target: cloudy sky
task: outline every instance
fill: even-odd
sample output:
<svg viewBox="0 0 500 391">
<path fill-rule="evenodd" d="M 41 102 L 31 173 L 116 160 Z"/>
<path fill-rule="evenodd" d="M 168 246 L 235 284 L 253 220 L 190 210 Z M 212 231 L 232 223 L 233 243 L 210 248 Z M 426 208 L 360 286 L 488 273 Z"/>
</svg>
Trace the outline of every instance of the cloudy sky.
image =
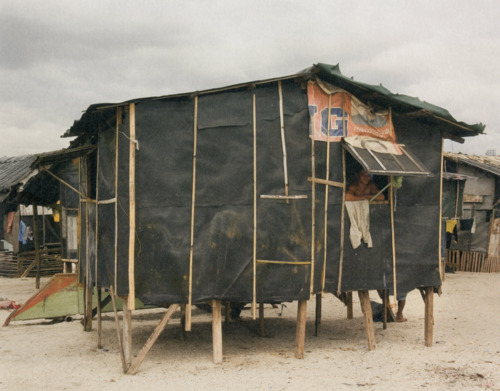
<svg viewBox="0 0 500 391">
<path fill-rule="evenodd" d="M 0 0 L 0 156 L 11 156 L 56 150 L 68 146 L 68 139 L 59 138 L 90 104 L 125 101 L 129 99 L 198 90 L 292 74 L 318 62 L 339 64 L 343 73 L 359 81 L 383 85 L 393 92 L 410 95 L 445 108 L 460 122 L 486 124 L 486 135 L 467 139 L 464 145 L 448 141 L 445 146 L 448 151 L 481 154 L 492 148 L 500 153 L 500 0 L 366 0 L 362 1 L 284 0 L 183 0 L 171 1 L 87 0 L 83 1 L 49 0 Z"/>
</svg>

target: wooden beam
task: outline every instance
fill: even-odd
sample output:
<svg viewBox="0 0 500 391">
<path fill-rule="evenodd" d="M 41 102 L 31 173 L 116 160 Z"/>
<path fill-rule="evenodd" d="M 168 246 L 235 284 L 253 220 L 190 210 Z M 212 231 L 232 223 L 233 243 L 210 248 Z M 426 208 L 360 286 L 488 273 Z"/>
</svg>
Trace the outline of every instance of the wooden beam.
<svg viewBox="0 0 500 391">
<path fill-rule="evenodd" d="M 308 300 L 302 300 L 298 302 L 297 319 L 296 334 L 296 338 L 295 357 L 298 359 L 303 359 L 304 357 L 305 344 L 306 326 L 307 301 Z"/>
<path fill-rule="evenodd" d="M 365 323 L 366 334 L 367 336 L 368 348 L 370 351 L 375 349 L 376 343 L 373 319 L 371 306 L 369 298 L 369 291 L 358 291 L 358 294 L 361 306 L 362 311 L 364 315 Z"/>
<path fill-rule="evenodd" d="M 222 364 L 223 358 L 223 348 L 222 333 L 221 300 L 212 300 L 212 327 L 213 349 L 213 359 L 215 364 Z"/>
<path fill-rule="evenodd" d="M 168 309 L 151 335 L 148 339 L 143 347 L 140 351 L 130 367 L 127 373 L 132 375 L 136 373 L 139 367 L 154 344 L 157 340 L 161 333 L 165 328 L 169 321 L 173 313 L 179 308 L 179 304 L 171 304 Z"/>
</svg>

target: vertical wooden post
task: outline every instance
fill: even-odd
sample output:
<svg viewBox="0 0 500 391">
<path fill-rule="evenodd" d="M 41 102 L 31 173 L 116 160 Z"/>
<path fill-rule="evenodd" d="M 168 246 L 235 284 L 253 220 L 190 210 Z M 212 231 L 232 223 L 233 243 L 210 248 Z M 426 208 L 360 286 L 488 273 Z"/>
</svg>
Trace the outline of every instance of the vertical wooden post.
<svg viewBox="0 0 500 391">
<path fill-rule="evenodd" d="M 135 111 L 135 104 L 131 103 L 129 107 L 129 131 L 130 135 L 129 156 L 129 254 L 128 273 L 129 283 L 128 306 L 130 310 L 135 310 L 135 251 L 136 219 L 136 208 L 135 185 L 135 162 L 136 140 Z"/>
<path fill-rule="evenodd" d="M 112 285 L 111 284 L 109 294 L 111 295 L 114 313 L 115 319 L 115 324 L 117 336 L 119 347 L 120 354 L 122 365 L 123 372 L 126 373 L 128 368 L 125 358 L 123 343 L 122 338 L 120 332 L 120 327 L 115 297 L 115 293 Z"/>
<path fill-rule="evenodd" d="M 212 327 L 213 349 L 213 359 L 215 364 L 221 364 L 223 359 L 223 351 L 222 330 L 221 307 L 221 300 L 212 300 Z"/>
<path fill-rule="evenodd" d="M 36 289 L 40 289 L 40 250 L 40 246 L 38 236 L 38 206 L 36 201 L 35 201 L 32 206 L 33 210 L 33 228 L 35 252 L 36 272 Z"/>
<path fill-rule="evenodd" d="M 186 314 L 186 304 L 181 304 L 180 307 L 180 322 L 181 332 L 180 336 L 181 340 L 185 340 L 185 332 Z"/>
<path fill-rule="evenodd" d="M 257 138 L 256 115 L 256 96 L 254 91 L 252 95 L 253 109 L 253 228 L 252 271 L 253 273 L 252 290 L 253 295 L 251 309 L 253 320 L 256 316 L 257 294 L 257 284 L 256 280 L 257 276 Z"/>
<path fill-rule="evenodd" d="M 387 289 L 384 289 L 383 292 L 383 329 L 387 329 L 387 324 L 388 298 L 388 293 Z"/>
<path fill-rule="evenodd" d="M 284 187 L 285 195 L 289 194 L 288 174 L 287 163 L 287 153 L 286 149 L 285 128 L 284 124 L 283 103 L 282 90 L 281 79 L 278 82 L 279 101 L 280 123 L 280 127 L 282 146 L 283 157 L 284 177 Z M 289 203 L 288 199 L 286 202 Z"/>
<path fill-rule="evenodd" d="M 100 289 L 96 287 L 97 293 L 97 347 L 98 349 L 102 349 L 102 326 L 101 307 L 102 293 L 101 289 Z"/>
<path fill-rule="evenodd" d="M 347 304 L 347 319 L 353 319 L 353 299 L 352 292 L 347 292 L 346 296 Z"/>
<path fill-rule="evenodd" d="M 317 293 L 316 298 L 315 318 L 315 336 L 318 336 L 320 332 L 321 325 L 322 307 L 322 295 Z"/>
<path fill-rule="evenodd" d="M 376 343 L 372 313 L 371 306 L 369 298 L 369 291 L 358 291 L 358 295 L 360 300 L 361 308 L 364 315 L 365 323 L 366 334 L 367 336 L 368 348 L 370 351 L 375 349 Z"/>
<path fill-rule="evenodd" d="M 194 232 L 195 210 L 196 186 L 196 172 L 197 150 L 197 138 L 198 116 L 198 99 L 197 95 L 194 99 L 194 103 L 193 145 L 192 189 L 191 211 L 190 234 L 190 244 L 189 267 L 188 290 L 188 302 L 186 308 L 186 318 L 185 331 L 191 331 L 192 300 L 193 271 L 194 249 Z"/>
<path fill-rule="evenodd" d="M 122 118 L 123 108 L 119 106 L 116 111 L 116 122 L 115 145 L 115 176 L 114 180 L 115 198 L 114 210 L 115 214 L 114 249 L 114 286 L 116 290 L 118 287 L 117 283 L 118 265 L 118 192 L 119 152 L 119 133 L 120 127 L 122 123 Z"/>
<path fill-rule="evenodd" d="M 90 260 L 90 253 L 89 246 L 90 242 L 89 209 L 90 178 L 89 172 L 90 170 L 90 162 L 87 156 L 84 161 L 85 173 L 85 222 L 85 263 L 86 267 L 85 274 L 85 306 L 84 327 L 84 331 L 91 331 L 93 319 L 92 312 L 92 288 Z"/>
<path fill-rule="evenodd" d="M 264 312 L 264 303 L 260 302 L 262 303 L 259 303 L 259 333 L 260 337 L 264 337 L 265 333 L 265 329 Z"/>
<path fill-rule="evenodd" d="M 425 295 L 424 299 L 425 307 L 425 346 L 429 347 L 432 346 L 433 338 L 433 326 L 434 322 L 433 313 L 433 287 L 425 287 Z"/>
<path fill-rule="evenodd" d="M 123 307 L 122 311 L 123 321 L 123 341 L 124 355 L 127 368 L 131 366 L 132 360 L 132 334 L 131 315 L 131 311 L 129 305 L 130 301 L 128 297 L 123 297 Z"/>
<path fill-rule="evenodd" d="M 230 323 L 231 321 L 231 305 L 230 301 L 225 301 L 224 305 L 225 311 L 224 310 L 225 319 L 225 323 Z"/>
<path fill-rule="evenodd" d="M 326 282 L 326 272 L 327 254 L 328 224 L 328 215 L 329 185 L 325 183 L 325 191 L 324 214 L 324 244 L 323 242 L 324 250 L 323 254 L 322 277 L 322 281 L 321 290 L 323 296 Z M 327 145 L 326 168 L 326 181 L 329 181 L 330 177 L 330 166 L 331 142 L 330 138 L 331 118 L 331 94 L 329 94 L 328 109 L 327 132 Z"/>
<path fill-rule="evenodd" d="M 296 334 L 296 338 L 295 357 L 298 359 L 302 359 L 304 358 L 306 327 L 307 300 L 302 300 L 298 302 L 297 319 Z"/>
<path fill-rule="evenodd" d="M 438 241 L 439 245 L 438 254 L 438 265 L 440 277 L 442 282 L 444 279 L 444 275 L 445 269 L 442 260 L 442 247 L 443 243 L 442 238 L 442 203 L 443 195 L 442 197 L 443 191 L 443 179 L 442 175 L 444 167 L 444 155 L 443 151 L 444 147 L 444 138 L 441 138 L 441 152 L 440 171 L 439 176 L 440 174 L 440 188 L 439 205 L 438 228 L 439 232 Z"/>
</svg>

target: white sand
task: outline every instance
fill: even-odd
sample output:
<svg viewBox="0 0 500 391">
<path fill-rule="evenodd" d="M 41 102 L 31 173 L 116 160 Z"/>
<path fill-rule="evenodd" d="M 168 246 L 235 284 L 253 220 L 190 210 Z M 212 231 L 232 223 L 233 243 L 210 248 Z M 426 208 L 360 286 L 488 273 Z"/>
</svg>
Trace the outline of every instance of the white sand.
<svg viewBox="0 0 500 391">
<path fill-rule="evenodd" d="M 179 318 L 173 319 L 152 349 L 135 376 L 122 374 L 113 316 L 106 314 L 103 320 L 103 350 L 96 349 L 98 331 L 84 332 L 77 316 L 75 321 L 52 324 L 48 321 L 14 322 L 7 327 L 0 327 L 0 390 L 139 390 L 144 391 L 165 390 L 444 390 L 500 389 L 500 274 L 480 274 L 459 273 L 447 274 L 441 297 L 435 296 L 434 346 L 424 347 L 424 305 L 419 291 L 409 293 L 405 313 L 408 323 L 390 323 L 385 331 L 380 323 L 375 323 L 377 346 L 374 351 L 367 351 L 364 324 L 358 300 L 355 295 L 353 320 L 346 320 L 346 310 L 341 302 L 329 295 L 325 298 L 320 337 L 314 337 L 314 301 L 309 302 L 305 359 L 294 359 L 296 303 L 287 303 L 283 311 L 266 306 L 266 338 L 257 337 L 258 322 L 251 320 L 249 311 L 243 311 L 241 322 L 223 325 L 224 343 L 224 360 L 222 366 L 212 363 L 211 316 L 196 310 L 193 317 L 193 330 L 183 342 L 180 338 Z M 134 354 L 138 352 L 161 317 L 160 310 L 146 312 L 136 311 L 133 316 Z M 0 279 L 0 296 L 22 303 L 35 291 L 34 279 Z M 0 325 L 7 318 L 9 311 L 1 310 Z"/>
</svg>

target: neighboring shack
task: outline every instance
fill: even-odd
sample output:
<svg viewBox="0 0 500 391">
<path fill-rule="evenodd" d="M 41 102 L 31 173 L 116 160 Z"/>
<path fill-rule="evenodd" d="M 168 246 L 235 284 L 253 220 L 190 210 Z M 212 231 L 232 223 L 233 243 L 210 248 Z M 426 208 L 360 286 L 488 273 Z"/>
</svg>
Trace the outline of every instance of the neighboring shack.
<svg viewBox="0 0 500 391">
<path fill-rule="evenodd" d="M 455 270 L 479 272 L 500 272 L 500 156 L 480 156 L 457 153 L 445 153 L 445 171 L 464 176 L 465 182 L 463 188 L 462 214 L 456 219 L 450 219 L 447 228 L 447 264 Z"/>
<path fill-rule="evenodd" d="M 440 284 L 442 139 L 458 140 L 481 133 L 485 126 L 458 123 L 446 110 L 407 96 L 392 93 L 383 87 L 360 83 L 342 75 L 338 67 L 320 63 L 298 74 L 206 91 L 140 99 L 114 104 L 93 104 L 64 135 L 77 137 L 72 146 L 97 145 L 95 160 L 89 162 L 82 203 L 80 260 L 88 292 L 95 286 L 116 292 L 129 305 L 124 307 L 124 370 L 134 373 L 150 346 L 149 342 L 132 364 L 130 320 L 136 297 L 150 305 L 170 307 L 152 338 L 153 342 L 178 305 L 182 306 L 187 331 L 191 328 L 191 305 L 210 302 L 214 308 L 214 360 L 222 361 L 221 302 L 251 303 L 254 316 L 258 304 L 299 300 L 296 357 L 304 356 L 306 302 L 316 294 L 318 325 L 322 294 L 331 292 L 349 304 L 352 292 L 358 291 L 366 320 L 369 348 L 375 345 L 368 290 L 378 290 L 384 295 L 420 288 L 426 303 L 426 345 L 432 343 L 432 296 Z M 351 245 L 349 230 L 354 227 L 345 211 L 345 190 L 362 167 L 370 172 L 386 200 L 369 203 L 370 231 L 373 247 Z M 86 320 L 87 329 L 92 317 L 88 306 Z"/>
</svg>

